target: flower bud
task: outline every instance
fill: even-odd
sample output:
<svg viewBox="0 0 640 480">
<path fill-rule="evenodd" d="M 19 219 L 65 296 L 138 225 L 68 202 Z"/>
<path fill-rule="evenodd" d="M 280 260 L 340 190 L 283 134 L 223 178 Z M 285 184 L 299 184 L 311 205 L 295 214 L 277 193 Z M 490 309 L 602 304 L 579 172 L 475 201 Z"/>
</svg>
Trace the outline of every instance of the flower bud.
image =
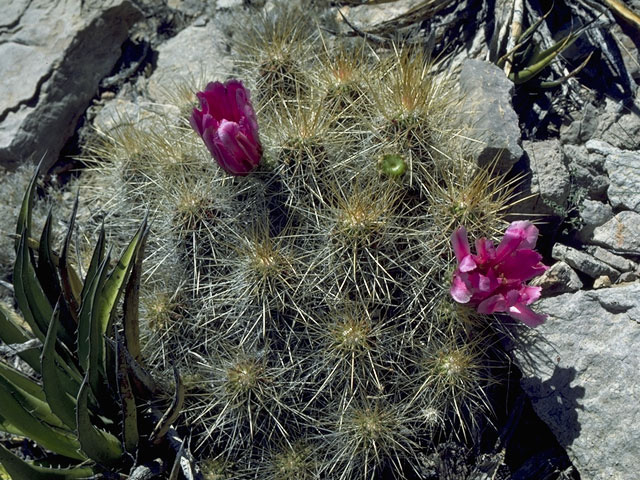
<svg viewBox="0 0 640 480">
<path fill-rule="evenodd" d="M 223 169 L 229 174 L 243 176 L 251 172 L 260 162 L 262 155 L 262 147 L 259 140 L 257 119 L 250 98 L 250 93 L 239 80 L 232 79 L 224 83 L 218 82 L 209 83 L 203 92 L 198 92 L 197 96 L 200 101 L 201 110 L 194 108 L 190 121 L 192 127 L 200 135 L 212 156 Z"/>
</svg>

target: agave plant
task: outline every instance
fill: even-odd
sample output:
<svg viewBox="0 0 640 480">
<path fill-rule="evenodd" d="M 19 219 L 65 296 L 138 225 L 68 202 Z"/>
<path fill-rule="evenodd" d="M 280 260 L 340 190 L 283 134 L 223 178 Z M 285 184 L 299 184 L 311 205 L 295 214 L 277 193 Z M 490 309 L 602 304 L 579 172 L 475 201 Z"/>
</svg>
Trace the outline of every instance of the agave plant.
<svg viewBox="0 0 640 480">
<path fill-rule="evenodd" d="M 143 368 L 139 339 L 138 312 L 138 296 L 145 239 L 148 230 L 146 218 L 116 263 L 111 261 L 111 251 L 106 251 L 104 227 L 100 233 L 83 281 L 71 262 L 70 247 L 78 202 L 76 202 L 61 253 L 57 256 L 51 248 L 52 217 L 50 212 L 38 242 L 31 237 L 31 217 L 37 173 L 29 184 L 18 218 L 13 286 L 21 318 L 4 305 L 0 310 L 0 339 L 20 357 L 25 368 L 16 368 L 6 361 L 0 361 L 0 430 L 16 436 L 26 437 L 40 448 L 35 450 L 38 461 L 27 461 L 0 443 L 0 463 L 13 479 L 73 479 L 131 471 L 131 479 L 145 471 L 145 478 L 155 478 L 152 472 L 171 472 L 168 478 L 177 479 L 181 468 L 187 478 L 195 478 L 186 451 L 172 426 L 180 412 L 184 393 L 180 376 L 175 374 L 176 387 L 171 404 L 163 413 L 161 398 L 170 399 Z M 118 314 L 120 298 L 124 296 L 122 316 Z M 175 460 L 154 462 L 158 458 Z"/>
</svg>

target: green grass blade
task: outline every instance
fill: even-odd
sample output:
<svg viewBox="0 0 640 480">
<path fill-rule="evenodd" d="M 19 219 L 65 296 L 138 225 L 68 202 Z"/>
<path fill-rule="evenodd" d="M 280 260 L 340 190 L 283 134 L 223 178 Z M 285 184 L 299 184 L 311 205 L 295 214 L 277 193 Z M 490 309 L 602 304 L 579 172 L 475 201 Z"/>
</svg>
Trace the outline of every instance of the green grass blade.
<svg viewBox="0 0 640 480">
<path fill-rule="evenodd" d="M 59 480 L 86 479 L 94 475 L 93 469 L 89 467 L 53 468 L 48 468 L 35 465 L 20 458 L 13 453 L 0 443 L 0 462 L 11 477 L 15 480 Z"/>
<path fill-rule="evenodd" d="M 82 450 L 90 458 L 98 463 L 107 465 L 115 463 L 120 460 L 124 452 L 120 440 L 111 434 L 95 427 L 91 422 L 87 404 L 88 400 L 89 388 L 88 377 L 85 377 L 80 389 L 77 400 L 77 415 L 78 437 Z"/>
</svg>

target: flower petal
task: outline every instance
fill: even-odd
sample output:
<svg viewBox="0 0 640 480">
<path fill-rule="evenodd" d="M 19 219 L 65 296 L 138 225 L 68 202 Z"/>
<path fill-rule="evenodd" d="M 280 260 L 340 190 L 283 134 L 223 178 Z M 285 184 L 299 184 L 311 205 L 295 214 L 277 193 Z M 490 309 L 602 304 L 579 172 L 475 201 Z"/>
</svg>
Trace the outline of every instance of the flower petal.
<svg viewBox="0 0 640 480">
<path fill-rule="evenodd" d="M 459 303 L 468 303 L 472 296 L 472 292 L 468 288 L 464 281 L 457 275 L 454 274 L 452 284 L 450 289 L 450 293 L 454 300 Z"/>
<path fill-rule="evenodd" d="M 461 261 L 470 254 L 470 250 L 467 235 L 466 229 L 462 226 L 455 231 L 453 233 L 451 237 L 452 246 L 457 260 L 460 265 Z"/>
<path fill-rule="evenodd" d="M 497 294 L 487 298 L 480 303 L 477 308 L 478 313 L 485 314 L 491 314 L 497 312 L 502 312 L 507 309 L 506 300 L 503 294 Z"/>
<path fill-rule="evenodd" d="M 509 256 L 503 259 L 497 267 L 498 272 L 504 276 L 508 281 L 526 281 L 539 275 L 545 272 L 548 268 L 543 264 L 539 262 L 543 258 L 537 251 L 525 249 L 527 250 L 518 250 L 514 252 Z"/>
<path fill-rule="evenodd" d="M 530 221 L 517 221 L 511 223 L 507 229 L 503 238 L 496 251 L 496 263 L 501 261 L 515 251 L 521 249 L 533 249 L 537 240 L 538 230 Z"/>
<path fill-rule="evenodd" d="M 517 303 L 516 305 L 509 307 L 508 314 L 513 318 L 523 322 L 529 327 L 534 328 L 544 323 L 546 319 L 546 315 L 542 314 L 538 314 L 525 305 L 521 303 Z"/>
<path fill-rule="evenodd" d="M 459 262 L 458 270 L 462 272 L 468 272 L 473 270 L 477 268 L 477 264 L 474 260 L 473 255 L 468 255 L 463 258 L 461 262 Z"/>
</svg>

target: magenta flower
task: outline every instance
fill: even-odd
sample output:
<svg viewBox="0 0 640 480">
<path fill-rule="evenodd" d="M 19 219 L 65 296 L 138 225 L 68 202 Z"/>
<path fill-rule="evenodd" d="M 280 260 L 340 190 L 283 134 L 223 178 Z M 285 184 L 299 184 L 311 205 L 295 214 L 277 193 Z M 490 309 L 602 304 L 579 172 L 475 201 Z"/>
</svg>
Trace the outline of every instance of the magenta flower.
<svg viewBox="0 0 640 480">
<path fill-rule="evenodd" d="M 476 255 L 471 254 L 465 227 L 458 228 L 452 235 L 452 245 L 458 264 L 454 274 L 450 293 L 456 302 L 472 305 L 479 313 L 488 314 L 503 312 L 531 327 L 537 326 L 543 323 L 547 316 L 534 313 L 528 306 L 540 297 L 540 287 L 527 286 L 525 282 L 543 273 L 549 268 L 541 263 L 542 256 L 534 250 L 539 230 L 528 221 L 519 221 L 511 223 L 498 247 L 494 248 L 493 242 L 486 238 L 476 239 Z"/>
<path fill-rule="evenodd" d="M 250 93 L 239 80 L 232 79 L 224 83 L 218 82 L 209 83 L 203 92 L 198 92 L 196 96 L 200 99 L 201 110 L 194 108 L 190 121 L 192 127 L 201 137 L 213 157 L 226 172 L 232 175 L 245 176 L 258 165 L 262 156 L 262 148 L 258 135 L 258 125 L 254 109 L 250 100 Z"/>
</svg>

